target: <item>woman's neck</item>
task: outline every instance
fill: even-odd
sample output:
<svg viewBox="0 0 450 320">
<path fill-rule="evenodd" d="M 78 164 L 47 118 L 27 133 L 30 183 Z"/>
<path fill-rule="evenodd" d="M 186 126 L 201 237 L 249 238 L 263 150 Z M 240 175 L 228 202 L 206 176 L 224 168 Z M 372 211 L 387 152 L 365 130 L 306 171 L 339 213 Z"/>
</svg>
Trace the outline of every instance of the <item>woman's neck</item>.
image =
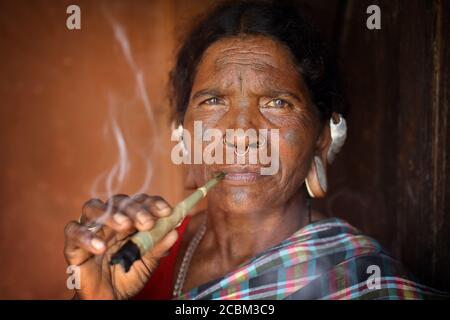
<svg viewBox="0 0 450 320">
<path fill-rule="evenodd" d="M 299 193 L 284 205 L 276 208 L 264 209 L 244 214 L 237 214 L 225 211 L 214 204 L 209 204 L 207 215 L 207 230 L 201 245 L 202 248 L 214 250 L 220 260 L 224 266 L 234 267 L 261 252 L 277 244 L 287 238 L 309 222 L 307 204 L 303 194 Z"/>
</svg>

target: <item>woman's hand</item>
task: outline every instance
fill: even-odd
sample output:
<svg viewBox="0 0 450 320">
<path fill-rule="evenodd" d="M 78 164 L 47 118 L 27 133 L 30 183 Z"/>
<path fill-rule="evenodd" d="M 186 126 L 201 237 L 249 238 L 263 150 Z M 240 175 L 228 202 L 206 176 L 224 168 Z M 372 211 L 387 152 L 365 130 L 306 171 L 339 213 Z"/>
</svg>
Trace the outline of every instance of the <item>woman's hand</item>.
<svg viewBox="0 0 450 320">
<path fill-rule="evenodd" d="M 160 197 L 141 194 L 131 198 L 125 195 L 116 195 L 112 197 L 105 203 L 98 199 L 90 199 L 83 207 L 81 221 L 101 221 L 103 226 L 99 231 L 94 234 L 86 226 L 74 221 L 68 223 L 65 229 L 65 245 L 64 254 L 69 265 L 76 265 L 80 267 L 80 288 L 76 293 L 75 298 L 84 299 L 128 299 L 137 294 L 144 286 L 155 269 L 160 258 L 165 255 L 178 238 L 178 234 L 176 230 L 171 231 L 148 252 L 141 260 L 134 263 L 126 274 L 120 265 L 110 265 L 109 262 L 112 255 L 128 240 L 129 236 L 138 231 L 150 230 L 154 225 L 157 219 L 170 214 L 171 208 L 167 202 Z"/>
</svg>

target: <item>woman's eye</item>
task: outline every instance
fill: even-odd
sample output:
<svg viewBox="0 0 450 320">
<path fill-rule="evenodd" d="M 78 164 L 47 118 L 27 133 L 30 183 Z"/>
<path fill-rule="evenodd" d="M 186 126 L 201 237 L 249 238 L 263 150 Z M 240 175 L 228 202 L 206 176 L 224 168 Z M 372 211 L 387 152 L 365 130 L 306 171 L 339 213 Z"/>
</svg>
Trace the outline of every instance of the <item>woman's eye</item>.
<svg viewBox="0 0 450 320">
<path fill-rule="evenodd" d="M 263 107 L 270 108 L 284 108 L 290 106 L 290 103 L 282 99 L 273 99 L 263 106 Z"/>
<path fill-rule="evenodd" d="M 210 98 L 202 102 L 202 104 L 213 105 L 217 105 L 222 103 L 222 100 L 216 97 L 211 97 L 213 98 Z"/>
</svg>

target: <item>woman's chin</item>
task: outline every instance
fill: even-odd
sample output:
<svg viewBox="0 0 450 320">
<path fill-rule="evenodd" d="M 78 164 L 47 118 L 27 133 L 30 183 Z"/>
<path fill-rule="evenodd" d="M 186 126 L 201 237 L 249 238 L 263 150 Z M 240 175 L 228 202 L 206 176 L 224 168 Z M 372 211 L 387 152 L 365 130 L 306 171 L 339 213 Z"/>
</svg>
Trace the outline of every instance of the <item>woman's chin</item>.
<svg viewBox="0 0 450 320">
<path fill-rule="evenodd" d="M 249 187 L 244 187 L 240 188 L 232 188 L 226 192 L 222 193 L 221 202 L 220 206 L 224 211 L 235 214 L 239 215 L 258 212 L 269 206 L 269 203 L 267 203 L 267 197 L 263 196 L 263 193 L 259 192 L 251 192 L 254 190 L 249 190 L 248 191 Z"/>
</svg>

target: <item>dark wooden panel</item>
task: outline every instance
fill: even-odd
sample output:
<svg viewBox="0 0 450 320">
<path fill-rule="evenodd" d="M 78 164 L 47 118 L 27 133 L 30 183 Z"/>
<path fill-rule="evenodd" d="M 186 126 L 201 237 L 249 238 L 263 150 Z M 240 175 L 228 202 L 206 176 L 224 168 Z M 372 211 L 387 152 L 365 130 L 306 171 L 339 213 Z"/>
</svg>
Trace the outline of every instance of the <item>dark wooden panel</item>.
<svg viewBox="0 0 450 320">
<path fill-rule="evenodd" d="M 444 0 L 436 1 L 436 14 L 434 52 L 434 62 L 435 77 L 434 92 L 435 96 L 434 103 L 433 130 L 434 134 L 433 141 L 433 192 L 434 196 L 433 201 L 434 220 L 433 231 L 433 258 L 432 281 L 437 284 L 440 283 L 446 288 L 450 288 L 450 278 L 447 271 L 450 270 L 450 152 L 450 113 L 449 109 L 450 97 L 450 43 L 449 39 L 450 31 L 450 2 Z"/>
<path fill-rule="evenodd" d="M 331 169 L 330 178 L 331 191 L 328 198 L 319 205 L 333 215 L 343 217 L 378 239 L 400 259 L 404 262 L 408 269 L 427 284 L 446 289 L 450 288 L 450 277 L 447 272 L 450 261 L 449 252 L 450 246 L 448 214 L 450 200 L 448 182 L 449 171 L 448 160 L 449 146 L 448 71 L 448 1 L 348 1 L 343 14 L 343 23 L 339 42 L 340 64 L 350 108 L 348 141 L 341 155 Z M 378 4 L 382 12 L 382 30 L 370 31 L 365 27 L 366 9 L 371 4 Z"/>
<path fill-rule="evenodd" d="M 330 194 L 321 206 L 329 215 L 342 217 L 380 240 L 386 246 L 393 249 L 396 239 L 397 220 L 395 211 L 397 183 L 396 176 L 396 156 L 398 149 L 397 115 L 398 85 L 398 49 L 399 30 L 397 25 L 398 5 L 395 1 L 379 3 L 382 11 L 382 30 L 371 31 L 366 28 L 366 11 L 369 1 L 350 1 L 343 12 L 338 51 L 343 86 L 348 101 L 350 112 L 347 118 L 349 127 L 347 142 L 337 160 L 330 168 Z"/>
<path fill-rule="evenodd" d="M 433 93 L 434 79 L 434 67 L 433 54 L 435 7 L 433 2 L 419 1 L 411 1 L 407 8 L 399 8 L 398 26 L 400 30 L 398 63 L 399 69 L 398 129 L 397 178 L 398 182 L 397 199 L 397 229 L 399 240 L 396 248 L 405 264 L 410 267 L 419 278 L 430 281 L 433 252 L 433 226 L 434 220 L 433 198 L 434 194 L 433 185 L 433 160 L 432 156 L 433 142 L 433 114 L 435 110 Z"/>
</svg>

